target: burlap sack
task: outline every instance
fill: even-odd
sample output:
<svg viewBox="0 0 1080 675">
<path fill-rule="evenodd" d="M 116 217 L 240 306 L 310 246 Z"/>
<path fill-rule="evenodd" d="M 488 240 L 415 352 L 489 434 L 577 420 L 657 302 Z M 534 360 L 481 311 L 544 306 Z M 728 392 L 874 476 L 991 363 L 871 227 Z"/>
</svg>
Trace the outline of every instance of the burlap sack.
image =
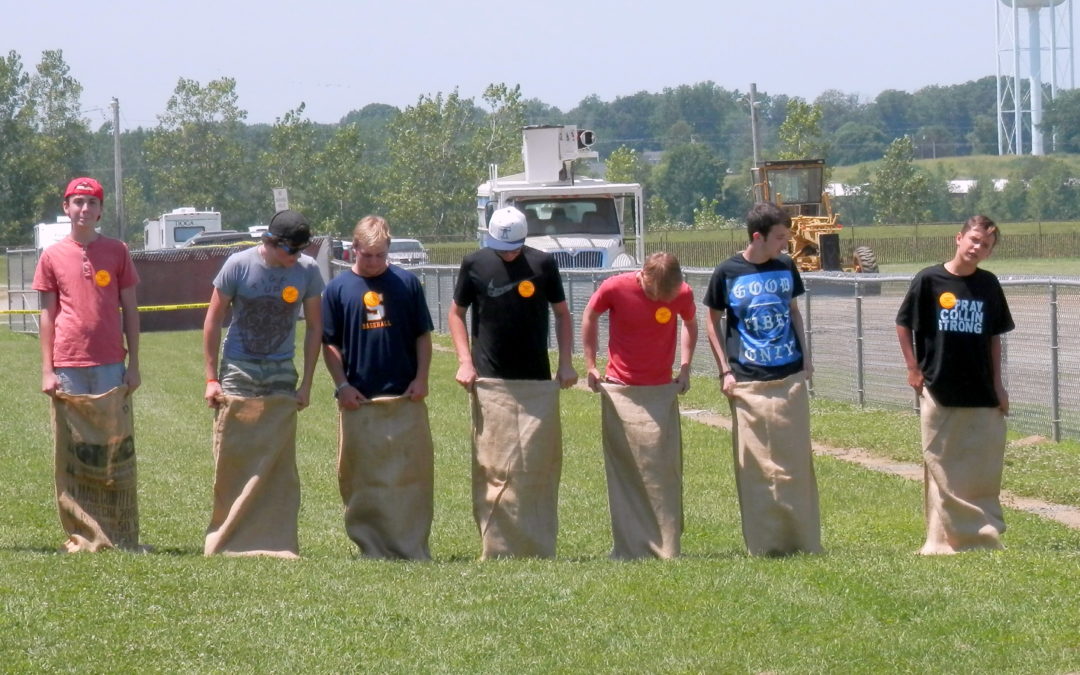
<svg viewBox="0 0 1080 675">
<path fill-rule="evenodd" d="M 732 433 L 736 481 L 740 504 L 744 540 L 751 555 L 783 555 L 799 552 L 821 553 L 819 504 L 809 431 L 809 403 L 804 373 L 797 373 L 782 380 L 738 382 L 731 404 L 733 423 Z"/>
<path fill-rule="evenodd" d="M 373 399 L 356 410 L 343 410 L 340 415 L 338 472 L 339 488 L 345 508 L 345 529 L 364 557 L 430 560 L 429 539 L 433 514 L 433 447 L 426 404 L 422 401 L 413 402 L 406 396 Z"/>
<path fill-rule="evenodd" d="M 264 397 L 245 398 L 226 396 L 214 422 L 214 447 L 215 473 L 213 510 L 205 541 L 204 554 L 263 555 L 290 558 L 298 557 L 297 525 L 300 499 L 299 479 L 295 458 L 295 443 L 297 404 L 295 397 L 286 395 L 273 395 Z"/>
<path fill-rule="evenodd" d="M 472 400 L 473 428 L 473 513 L 482 537 L 482 559 L 501 557 L 555 557 L 558 525 L 557 508 L 562 455 L 558 384 L 554 381 L 509 380 L 481 378 L 476 381 Z"/>
<path fill-rule="evenodd" d="M 604 455 L 613 537 L 612 558 L 628 559 L 647 557 L 670 558 L 678 556 L 683 525 L 682 496 L 682 451 L 680 418 L 677 397 L 680 385 L 632 386 L 602 383 L 600 392 Z"/>
<path fill-rule="evenodd" d="M 997 408 L 966 408 L 939 406 L 925 387 L 920 402 L 925 481 L 924 496 L 927 536 L 920 553 L 926 555 L 955 553 L 962 550 L 1003 548 L 999 538 L 1006 528 L 999 499 L 1006 441 L 1006 420 Z"/>
<path fill-rule="evenodd" d="M 139 535 L 136 459 L 133 437 L 133 409 L 126 385 L 99 395 L 75 395 L 59 393 L 52 399 L 52 420 L 55 443 L 55 477 L 57 504 L 61 523 L 68 536 L 63 548 L 70 552 L 99 550 L 106 548 L 138 549 Z"/>
</svg>

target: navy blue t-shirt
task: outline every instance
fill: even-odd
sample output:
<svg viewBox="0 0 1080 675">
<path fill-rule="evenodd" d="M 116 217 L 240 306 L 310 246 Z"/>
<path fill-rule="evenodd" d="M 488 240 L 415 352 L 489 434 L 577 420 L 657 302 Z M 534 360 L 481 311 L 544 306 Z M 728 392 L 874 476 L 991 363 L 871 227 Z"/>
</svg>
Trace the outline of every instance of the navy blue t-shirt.
<svg viewBox="0 0 1080 675">
<path fill-rule="evenodd" d="M 328 284 L 322 297 L 323 342 L 338 348 L 342 353 L 344 367 L 348 382 L 368 398 L 403 394 L 417 374 L 416 339 L 434 329 L 421 284 L 415 275 L 392 264 L 383 274 L 369 278 L 362 277 L 349 270 L 341 273 Z"/>
</svg>

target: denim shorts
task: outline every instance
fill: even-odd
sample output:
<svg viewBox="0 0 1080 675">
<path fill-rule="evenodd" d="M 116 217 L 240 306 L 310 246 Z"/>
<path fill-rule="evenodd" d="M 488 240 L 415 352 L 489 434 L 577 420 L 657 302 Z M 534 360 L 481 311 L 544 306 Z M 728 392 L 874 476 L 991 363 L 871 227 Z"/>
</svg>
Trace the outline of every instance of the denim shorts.
<svg viewBox="0 0 1080 675">
<path fill-rule="evenodd" d="M 256 361 L 227 359 L 223 358 L 219 374 L 220 385 L 224 394 L 247 398 L 265 396 L 273 394 L 295 395 L 298 375 L 291 358 L 281 361 L 260 360 Z"/>
<path fill-rule="evenodd" d="M 55 369 L 60 391 L 74 395 L 96 395 L 103 394 L 123 384 L 126 368 L 123 362 L 118 363 L 84 367 L 63 367 Z"/>
</svg>

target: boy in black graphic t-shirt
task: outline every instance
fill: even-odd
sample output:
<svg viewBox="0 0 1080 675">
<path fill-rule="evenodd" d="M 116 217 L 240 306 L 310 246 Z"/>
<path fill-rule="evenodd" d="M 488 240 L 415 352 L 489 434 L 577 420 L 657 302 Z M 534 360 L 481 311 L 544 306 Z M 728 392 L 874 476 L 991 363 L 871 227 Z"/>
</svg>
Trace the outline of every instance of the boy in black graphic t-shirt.
<svg viewBox="0 0 1080 675">
<path fill-rule="evenodd" d="M 924 269 L 915 276 L 896 318 L 898 339 L 908 372 L 908 382 L 920 397 L 926 485 L 927 538 L 921 554 L 946 554 L 972 548 L 1001 548 L 999 537 L 1005 529 L 999 497 L 1005 442 L 1005 423 L 1009 402 L 1002 378 L 1001 335 L 1015 328 L 1008 305 L 996 276 L 977 266 L 991 255 L 999 236 L 998 227 L 986 216 L 973 216 L 956 236 L 957 250 L 951 261 Z"/>
</svg>

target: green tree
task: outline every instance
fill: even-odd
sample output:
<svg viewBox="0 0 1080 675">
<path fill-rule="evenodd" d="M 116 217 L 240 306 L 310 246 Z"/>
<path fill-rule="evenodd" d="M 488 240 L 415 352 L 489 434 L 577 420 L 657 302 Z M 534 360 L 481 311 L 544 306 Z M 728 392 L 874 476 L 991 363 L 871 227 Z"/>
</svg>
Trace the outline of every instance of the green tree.
<svg viewBox="0 0 1080 675">
<path fill-rule="evenodd" d="M 879 159 L 884 153 L 888 145 L 888 141 L 880 128 L 866 123 L 848 122 L 841 126 L 834 135 L 830 147 L 830 162 L 835 165 L 846 165 Z"/>
<path fill-rule="evenodd" d="M 778 131 L 780 143 L 779 159 L 788 159 L 825 158 L 828 154 L 828 143 L 821 130 L 822 109 L 815 105 L 806 103 L 800 99 L 793 99 L 788 102 L 786 116 Z"/>
<path fill-rule="evenodd" d="M 390 162 L 387 185 L 379 201 L 389 209 L 389 218 L 401 229 L 424 235 L 466 235 L 475 230 L 475 188 L 487 175 L 488 163 L 497 164 L 504 175 L 520 168 L 520 130 L 525 116 L 519 88 L 494 83 L 484 92 L 486 111 L 476 106 L 472 99 L 463 99 L 456 90 L 447 95 L 421 96 L 416 105 L 408 107 L 390 123 L 388 143 Z"/>
<path fill-rule="evenodd" d="M 640 154 L 635 150 L 623 145 L 609 155 L 605 162 L 605 179 L 611 182 L 647 184 L 651 168 L 643 160 Z"/>
<path fill-rule="evenodd" d="M 932 201 L 931 188 L 927 174 L 913 164 L 913 145 L 910 137 L 905 136 L 897 139 L 889 146 L 870 183 L 871 199 L 875 209 L 875 220 L 880 223 L 917 223 L 926 222 L 931 214 L 926 205 Z"/>
<path fill-rule="evenodd" d="M 666 202 L 674 219 L 686 223 L 693 223 L 694 209 L 703 200 L 713 200 L 721 197 L 726 165 L 705 144 L 689 144 L 676 147 L 666 152 L 659 165 L 654 169 L 652 183 L 656 194 Z"/>
<path fill-rule="evenodd" d="M 154 133 L 147 141 L 146 148 L 152 168 L 155 200 L 162 211 L 178 206 L 214 207 L 222 211 L 225 218 L 235 219 L 255 219 L 263 211 L 245 199 L 239 186 L 249 181 L 255 162 L 245 162 L 245 149 L 241 140 L 242 124 L 248 113 L 239 107 L 234 78 L 213 80 L 204 86 L 194 80 L 180 78 Z"/>
<path fill-rule="evenodd" d="M 1055 152 L 1080 152 L 1080 88 L 1059 93 L 1057 97 L 1046 104 L 1042 125 L 1045 134 L 1053 133 L 1056 139 Z"/>
</svg>

